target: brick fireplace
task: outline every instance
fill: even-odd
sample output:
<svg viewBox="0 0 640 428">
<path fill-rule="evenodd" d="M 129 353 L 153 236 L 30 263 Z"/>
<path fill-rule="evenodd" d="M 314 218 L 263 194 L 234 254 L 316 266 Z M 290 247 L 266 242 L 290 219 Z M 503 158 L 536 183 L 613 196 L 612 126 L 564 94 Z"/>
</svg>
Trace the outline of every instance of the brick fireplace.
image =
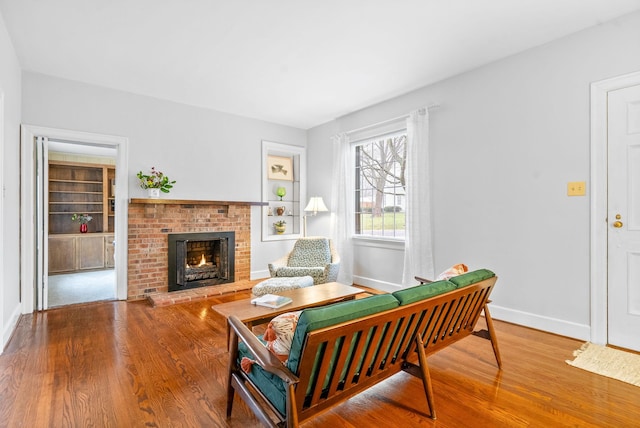
<svg viewBox="0 0 640 428">
<path fill-rule="evenodd" d="M 235 234 L 232 230 L 223 232 L 187 233 L 173 233 L 168 235 L 168 291 L 183 291 L 188 289 L 234 282 L 235 258 Z"/>
<path fill-rule="evenodd" d="M 202 201 L 190 201 L 155 199 L 132 199 L 129 205 L 128 217 L 128 300 L 145 299 L 149 293 L 168 292 L 168 234 L 181 233 L 234 232 L 235 238 L 234 265 L 235 281 L 250 279 L 251 247 L 251 206 L 262 203 Z"/>
</svg>

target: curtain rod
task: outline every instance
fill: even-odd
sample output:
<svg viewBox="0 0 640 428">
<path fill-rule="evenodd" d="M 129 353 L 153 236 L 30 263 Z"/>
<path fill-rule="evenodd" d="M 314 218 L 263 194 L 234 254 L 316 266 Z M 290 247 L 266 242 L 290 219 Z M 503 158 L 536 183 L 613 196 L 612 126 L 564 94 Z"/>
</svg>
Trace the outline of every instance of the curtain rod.
<svg viewBox="0 0 640 428">
<path fill-rule="evenodd" d="M 368 125 L 355 129 L 346 132 L 347 136 L 348 135 L 359 132 L 372 128 L 388 124 L 408 118 L 410 114 L 406 114 L 393 118 L 389 119 L 379 122 Z M 417 110 L 421 111 L 425 109 L 430 110 L 434 110 L 440 108 L 440 104 L 431 104 Z"/>
</svg>

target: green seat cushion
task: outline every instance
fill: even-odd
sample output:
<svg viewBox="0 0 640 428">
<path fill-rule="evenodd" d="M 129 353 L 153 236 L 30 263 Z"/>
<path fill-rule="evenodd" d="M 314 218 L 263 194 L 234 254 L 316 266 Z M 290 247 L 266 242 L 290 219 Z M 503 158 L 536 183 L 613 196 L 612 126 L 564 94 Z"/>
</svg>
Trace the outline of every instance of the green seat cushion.
<svg viewBox="0 0 640 428">
<path fill-rule="evenodd" d="M 487 269 L 481 269 L 470 272 L 454 277 L 450 278 L 449 281 L 456 285 L 457 288 L 462 288 L 481 281 L 494 277 L 495 273 Z"/>
<path fill-rule="evenodd" d="M 409 304 L 451 291 L 456 289 L 456 285 L 447 280 L 441 280 L 396 291 L 392 295 L 399 301 L 401 306 Z"/>
<path fill-rule="evenodd" d="M 398 307 L 398 300 L 389 294 L 371 296 L 366 298 L 337 303 L 321 307 L 314 308 L 310 308 L 303 310 L 299 318 L 292 344 L 287 365 L 293 373 L 298 373 L 298 369 L 300 354 L 303 347 L 306 335 L 309 332 L 326 327 Z"/>
<path fill-rule="evenodd" d="M 248 376 L 257 387 L 279 411 L 284 416 L 286 412 L 286 391 L 284 382 L 276 375 L 263 370 L 259 365 L 255 364 L 254 363 Z M 238 365 L 243 357 L 254 359 L 253 355 L 248 349 L 244 343 L 240 342 L 238 346 L 239 355 L 238 360 Z M 260 340 L 264 342 L 260 336 Z"/>
<path fill-rule="evenodd" d="M 322 307 L 305 309 L 301 313 L 293 340 L 287 365 L 296 374 L 300 354 L 306 334 L 311 331 L 398 307 L 398 301 L 388 293 L 360 299 L 337 303 Z M 284 416 L 286 409 L 286 391 L 284 383 L 278 376 L 265 371 L 255 363 L 248 376 L 256 386 Z M 244 344 L 239 343 L 239 363 L 245 357 L 254 358 Z M 262 337 L 258 338 L 263 341 Z"/>
</svg>

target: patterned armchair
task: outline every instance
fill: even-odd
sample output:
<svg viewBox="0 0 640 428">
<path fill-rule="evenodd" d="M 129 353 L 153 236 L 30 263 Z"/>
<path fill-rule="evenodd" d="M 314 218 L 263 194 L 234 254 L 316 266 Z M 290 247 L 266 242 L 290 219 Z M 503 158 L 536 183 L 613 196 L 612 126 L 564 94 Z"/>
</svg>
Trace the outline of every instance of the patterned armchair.
<svg viewBox="0 0 640 428">
<path fill-rule="evenodd" d="M 318 237 L 308 237 L 297 240 L 291 252 L 278 260 L 269 264 L 269 269 L 271 277 L 292 277 L 311 276 L 314 281 L 314 285 L 319 284 L 336 281 L 339 270 L 340 261 L 337 253 L 330 239 Z"/>
</svg>

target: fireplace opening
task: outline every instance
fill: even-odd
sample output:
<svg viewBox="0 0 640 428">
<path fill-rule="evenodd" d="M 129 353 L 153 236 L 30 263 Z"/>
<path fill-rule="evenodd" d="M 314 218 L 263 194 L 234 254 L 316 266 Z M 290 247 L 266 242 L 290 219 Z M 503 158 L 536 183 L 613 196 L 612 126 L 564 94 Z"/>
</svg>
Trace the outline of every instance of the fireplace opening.
<svg viewBox="0 0 640 428">
<path fill-rule="evenodd" d="M 235 232 L 207 232 L 201 233 L 168 234 L 168 291 L 178 291 L 193 288 L 234 282 L 235 248 Z"/>
</svg>

